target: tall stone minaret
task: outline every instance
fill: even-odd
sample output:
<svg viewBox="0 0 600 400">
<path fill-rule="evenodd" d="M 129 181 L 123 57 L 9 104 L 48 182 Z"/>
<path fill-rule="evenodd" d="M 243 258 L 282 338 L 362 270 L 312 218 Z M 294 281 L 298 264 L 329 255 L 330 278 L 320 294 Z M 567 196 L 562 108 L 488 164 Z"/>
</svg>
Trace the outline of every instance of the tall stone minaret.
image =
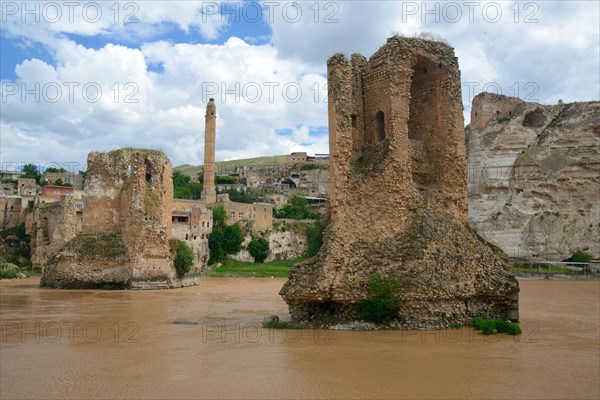
<svg viewBox="0 0 600 400">
<path fill-rule="evenodd" d="M 215 157 L 216 127 L 216 106 L 213 98 L 210 98 L 206 108 L 205 123 L 205 138 L 204 161 L 204 171 L 203 190 L 200 198 L 207 204 L 216 203 L 216 193 L 214 179 Z"/>
</svg>

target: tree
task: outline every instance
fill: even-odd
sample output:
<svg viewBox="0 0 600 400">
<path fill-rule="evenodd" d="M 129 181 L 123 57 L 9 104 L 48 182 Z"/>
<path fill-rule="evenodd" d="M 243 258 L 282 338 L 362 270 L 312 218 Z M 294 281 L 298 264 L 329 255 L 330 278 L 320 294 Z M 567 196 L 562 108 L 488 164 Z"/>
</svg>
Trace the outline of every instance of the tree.
<svg viewBox="0 0 600 400">
<path fill-rule="evenodd" d="M 228 255 L 238 253 L 241 249 L 241 245 L 244 239 L 244 237 L 238 225 L 234 225 L 226 226 L 214 224 L 212 233 L 210 234 L 208 242 L 210 251 L 210 257 L 209 264 L 211 264 L 224 260 Z"/>
<path fill-rule="evenodd" d="M 215 177 L 215 184 L 232 184 L 236 183 L 236 178 L 234 177 L 217 175 Z"/>
<path fill-rule="evenodd" d="M 262 238 L 254 239 L 248 244 L 248 250 L 257 263 L 261 263 L 268 257 L 269 251 L 269 243 L 266 239 Z"/>
<path fill-rule="evenodd" d="M 38 184 L 40 181 L 41 175 L 39 172 L 38 167 L 34 164 L 30 163 L 23 165 L 22 172 L 24 172 L 23 178 L 34 179 L 35 179 Z"/>
<path fill-rule="evenodd" d="M 171 239 L 169 242 L 172 253 L 175 255 L 174 260 L 175 267 L 178 275 L 183 276 L 192 269 L 194 256 L 192 250 L 188 244 L 178 239 Z"/>
<path fill-rule="evenodd" d="M 223 260 L 228 256 L 222 245 L 224 241 L 224 234 L 223 229 L 214 227 L 212 232 L 209 236 L 208 242 L 210 254 L 209 264 L 213 264 Z"/>
<path fill-rule="evenodd" d="M 308 200 L 302 196 L 293 195 L 289 202 L 276 213 L 276 217 L 280 218 L 301 219 L 320 219 L 320 214 L 312 212 L 308 204 Z"/>
<path fill-rule="evenodd" d="M 200 183 L 190 183 L 189 186 L 188 186 L 191 192 L 193 200 L 194 199 L 196 199 L 196 200 L 201 198 L 202 188 L 203 190 L 203 185 Z"/>
<path fill-rule="evenodd" d="M 63 173 L 67 172 L 67 170 L 61 167 L 59 168 L 49 167 L 47 168 L 46 168 L 45 172 L 52 173 Z"/>
<path fill-rule="evenodd" d="M 179 171 L 173 171 L 172 175 L 174 188 L 185 187 L 189 185 L 190 181 L 190 177 L 186 175 Z"/>
<path fill-rule="evenodd" d="M 220 227 L 224 226 L 227 216 L 227 214 L 222 204 L 213 208 L 213 226 L 216 227 Z"/>
<path fill-rule="evenodd" d="M 239 226 L 237 224 L 233 225 L 229 225 L 224 227 L 224 239 L 223 246 L 227 254 L 233 254 L 238 253 L 241 249 L 241 245 L 244 240 L 244 236 L 241 231 Z"/>
<path fill-rule="evenodd" d="M 175 187 L 173 197 L 179 199 L 192 199 L 192 194 L 191 190 L 187 187 Z"/>
</svg>

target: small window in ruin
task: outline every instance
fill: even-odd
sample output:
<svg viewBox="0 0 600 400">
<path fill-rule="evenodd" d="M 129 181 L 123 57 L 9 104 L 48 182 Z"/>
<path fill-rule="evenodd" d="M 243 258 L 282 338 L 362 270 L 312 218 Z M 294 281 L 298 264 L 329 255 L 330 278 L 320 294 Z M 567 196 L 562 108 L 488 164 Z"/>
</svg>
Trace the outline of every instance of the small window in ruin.
<svg viewBox="0 0 600 400">
<path fill-rule="evenodd" d="M 185 235 L 185 240 L 188 240 L 188 234 Z"/>
<path fill-rule="evenodd" d="M 498 115 L 500 115 L 500 111 L 497 110 L 496 113 Z"/>
<path fill-rule="evenodd" d="M 151 164 L 147 158 L 145 161 L 145 178 L 147 182 L 150 182 L 152 178 L 152 175 L 151 170 L 152 172 Z"/>
<path fill-rule="evenodd" d="M 376 115 L 375 116 L 375 125 L 376 137 L 378 141 L 385 139 L 385 127 L 384 114 L 382 111 L 378 111 Z"/>
<path fill-rule="evenodd" d="M 351 126 L 354 128 L 358 127 L 357 126 L 357 115 L 351 115 Z"/>
<path fill-rule="evenodd" d="M 210 222 L 208 221 L 206 226 L 209 227 L 210 227 Z"/>
<path fill-rule="evenodd" d="M 198 239 L 197 238 L 197 236 L 194 236 L 194 240 Z"/>
</svg>

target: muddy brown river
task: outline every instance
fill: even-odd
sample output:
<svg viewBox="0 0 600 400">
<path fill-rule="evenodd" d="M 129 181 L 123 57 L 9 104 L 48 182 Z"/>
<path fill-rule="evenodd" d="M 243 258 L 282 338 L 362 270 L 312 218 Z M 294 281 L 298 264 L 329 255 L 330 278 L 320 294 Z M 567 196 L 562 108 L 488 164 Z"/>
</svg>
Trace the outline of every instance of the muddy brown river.
<svg viewBox="0 0 600 400">
<path fill-rule="evenodd" d="M 71 291 L 38 289 L 38 278 L 17 281 L 1 281 L 0 287 L 0 395 L 2 399 L 25 398 L 145 398 L 255 398 L 468 399 L 600 399 L 600 281 L 521 281 L 521 336 L 485 337 L 469 328 L 438 331 L 391 331 L 357 332 L 261 329 L 260 324 L 265 315 L 277 314 L 287 319 L 287 306 L 277 294 L 284 279 L 202 278 L 200 286 L 170 291 Z"/>
</svg>

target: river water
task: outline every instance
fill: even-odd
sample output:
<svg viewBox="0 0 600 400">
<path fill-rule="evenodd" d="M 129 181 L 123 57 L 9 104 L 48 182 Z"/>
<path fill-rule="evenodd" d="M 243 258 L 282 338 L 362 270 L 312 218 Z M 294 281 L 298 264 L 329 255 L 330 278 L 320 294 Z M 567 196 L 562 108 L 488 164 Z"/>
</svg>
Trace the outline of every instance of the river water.
<svg viewBox="0 0 600 400">
<path fill-rule="evenodd" d="M 469 328 L 437 331 L 391 331 L 357 332 L 261 329 L 260 324 L 265 315 L 276 314 L 287 318 L 287 306 L 277 294 L 284 279 L 202 278 L 200 286 L 175 290 L 154 291 L 44 290 L 38 288 L 38 278 L 16 281 L 1 281 L 0 289 L 0 399 L 23 398 L 304 398 L 509 399 L 600 399 L 600 281 L 521 281 L 521 336 L 485 337 Z"/>
</svg>

